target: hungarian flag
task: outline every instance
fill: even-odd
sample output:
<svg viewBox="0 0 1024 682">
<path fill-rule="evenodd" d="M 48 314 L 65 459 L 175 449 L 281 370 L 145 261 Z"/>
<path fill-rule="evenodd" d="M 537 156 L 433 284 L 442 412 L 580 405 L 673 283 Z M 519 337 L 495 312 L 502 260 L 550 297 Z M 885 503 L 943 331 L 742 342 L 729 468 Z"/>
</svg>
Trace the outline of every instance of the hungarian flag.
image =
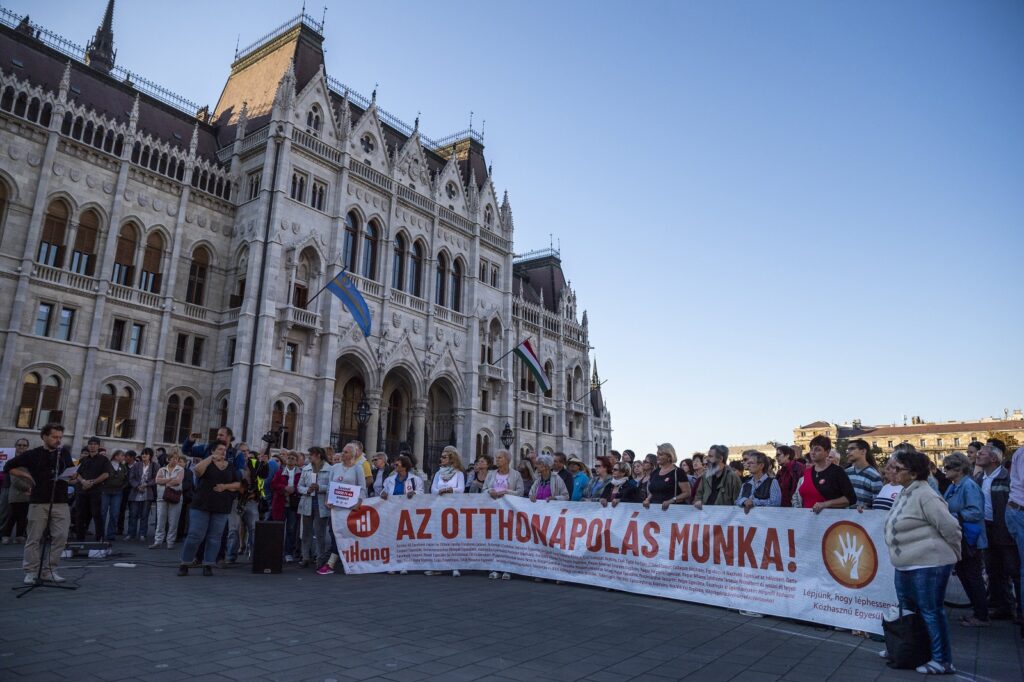
<svg viewBox="0 0 1024 682">
<path fill-rule="evenodd" d="M 543 392 L 549 391 L 551 387 L 551 383 L 549 379 L 546 375 L 542 366 L 528 339 L 526 339 L 514 349 L 514 353 L 521 359 L 540 385 Z"/>
</svg>

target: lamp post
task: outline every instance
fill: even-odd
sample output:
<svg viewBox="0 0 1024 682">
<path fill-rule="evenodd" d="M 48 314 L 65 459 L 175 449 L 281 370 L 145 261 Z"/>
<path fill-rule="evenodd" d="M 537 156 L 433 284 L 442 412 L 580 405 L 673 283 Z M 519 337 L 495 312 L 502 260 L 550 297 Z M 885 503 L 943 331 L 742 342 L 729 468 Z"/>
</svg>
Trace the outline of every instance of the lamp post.
<svg viewBox="0 0 1024 682">
<path fill-rule="evenodd" d="M 507 420 L 500 437 L 502 443 L 506 449 L 509 449 L 512 445 L 515 439 L 515 434 Z"/>
<path fill-rule="evenodd" d="M 364 395 L 359 402 L 355 411 L 355 415 L 359 428 L 359 440 L 365 445 L 365 427 L 370 418 L 371 414 L 370 407 Z"/>
</svg>

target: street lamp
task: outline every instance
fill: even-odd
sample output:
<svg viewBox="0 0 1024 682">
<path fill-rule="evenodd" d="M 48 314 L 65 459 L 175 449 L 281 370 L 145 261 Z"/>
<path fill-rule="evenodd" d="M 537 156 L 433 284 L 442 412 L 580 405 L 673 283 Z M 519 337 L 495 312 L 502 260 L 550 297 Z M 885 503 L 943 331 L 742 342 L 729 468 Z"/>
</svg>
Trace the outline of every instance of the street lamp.
<svg viewBox="0 0 1024 682">
<path fill-rule="evenodd" d="M 370 407 L 364 396 L 358 404 L 355 413 L 357 421 L 360 426 L 365 426 L 369 420 L 371 415 Z"/>
<path fill-rule="evenodd" d="M 509 422 L 507 420 L 500 437 L 502 443 L 506 449 L 510 448 L 514 442 L 515 436 Z"/>
</svg>

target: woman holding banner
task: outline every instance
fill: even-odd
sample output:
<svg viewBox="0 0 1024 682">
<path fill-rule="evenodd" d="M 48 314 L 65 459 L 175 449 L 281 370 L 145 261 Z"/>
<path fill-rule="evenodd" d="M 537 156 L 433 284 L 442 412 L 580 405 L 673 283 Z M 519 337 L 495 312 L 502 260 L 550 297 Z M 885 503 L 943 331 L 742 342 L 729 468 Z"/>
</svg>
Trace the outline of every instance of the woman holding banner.
<svg viewBox="0 0 1024 682">
<path fill-rule="evenodd" d="M 432 480 L 431 493 L 441 495 L 463 493 L 466 487 L 466 481 L 464 469 L 457 449 L 453 446 L 446 446 L 443 450 L 440 457 L 440 467 Z M 429 570 L 424 572 L 425 575 L 435 575 L 441 572 Z M 461 575 L 458 570 L 452 570 L 452 576 L 457 578 Z"/>
<path fill-rule="evenodd" d="M 646 497 L 643 501 L 644 508 L 648 508 L 652 503 L 661 504 L 662 510 L 667 510 L 673 504 L 679 502 L 688 502 L 691 498 L 690 484 L 686 474 L 679 468 L 675 466 L 676 454 L 674 447 L 667 442 L 658 446 L 657 451 L 657 460 L 658 468 L 650 474 L 646 490 Z"/>
<path fill-rule="evenodd" d="M 544 501 L 548 502 L 553 500 L 566 501 L 570 500 L 570 494 L 561 478 L 557 475 L 552 475 L 552 469 L 554 462 L 553 456 L 545 453 L 537 456 L 536 461 L 536 474 L 530 492 L 530 498 L 531 502 Z"/>
<path fill-rule="evenodd" d="M 890 462 L 898 483 L 904 486 L 885 522 L 885 539 L 895 571 L 894 582 L 900 609 L 919 612 L 930 638 L 931 660 L 915 669 L 922 674 L 950 674 L 954 672 L 947 619 L 943 602 L 952 567 L 960 560 L 962 533 L 958 522 L 952 515 L 942 497 L 929 486 L 930 467 L 928 458 L 908 444 L 899 445 Z"/>
<path fill-rule="evenodd" d="M 636 480 L 630 477 L 630 466 L 625 463 L 617 463 L 612 469 L 611 477 L 602 492 L 600 502 L 603 507 L 607 507 L 609 503 L 615 508 L 620 502 L 636 503 L 641 501 L 642 494 Z"/>
<path fill-rule="evenodd" d="M 736 504 L 744 509 L 744 513 L 749 513 L 753 507 L 781 507 L 782 495 L 778 482 L 771 474 L 771 461 L 766 454 L 755 450 L 751 450 L 743 453 L 743 461 L 744 467 L 750 474 L 750 478 L 742 484 Z"/>
<path fill-rule="evenodd" d="M 510 456 L 507 450 L 499 450 L 496 454 L 497 468 L 488 472 L 483 488 L 483 492 L 496 500 L 508 494 L 519 497 L 523 495 L 524 485 L 522 478 L 518 471 L 510 468 Z M 511 575 L 507 572 L 503 572 L 500 576 L 502 580 L 511 580 Z M 499 578 L 497 571 L 491 571 L 488 576 L 491 580 Z"/>
</svg>

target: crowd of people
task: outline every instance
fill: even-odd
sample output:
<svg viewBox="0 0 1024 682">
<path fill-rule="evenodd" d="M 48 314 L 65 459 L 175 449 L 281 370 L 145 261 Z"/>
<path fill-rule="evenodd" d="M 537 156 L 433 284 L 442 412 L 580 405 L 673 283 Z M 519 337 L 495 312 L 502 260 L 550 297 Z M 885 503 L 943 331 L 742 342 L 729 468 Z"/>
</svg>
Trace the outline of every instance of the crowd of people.
<svg viewBox="0 0 1024 682">
<path fill-rule="evenodd" d="M 562 453 L 528 453 L 515 467 L 508 451 L 479 455 L 468 469 L 456 447 L 445 447 L 437 471 L 424 472 L 410 451 L 393 458 L 380 451 L 367 457 L 359 440 L 347 443 L 340 452 L 315 446 L 307 452 L 256 450 L 235 441 L 230 427 L 218 429 L 215 440 L 199 444 L 195 433 L 178 447 L 107 452 L 99 438 L 91 438 L 75 463 L 62 443 L 63 427 L 52 423 L 41 430 L 42 445 L 30 450 L 28 439 L 19 438 L 0 485 L 0 529 L 3 543 L 24 542 L 25 582 L 64 580 L 56 571 L 60 554 L 71 532 L 78 541 L 94 540 L 147 543 L 151 550 L 182 543 L 178 574 L 184 576 L 195 566 L 206 576 L 252 552 L 258 519 L 284 523 L 283 561 L 329 576 L 339 563 L 327 493 L 332 481 L 359 487 L 365 497 L 468 494 L 527 496 L 533 502 L 570 501 L 616 506 L 624 502 L 667 511 L 672 505 L 735 506 L 750 514 L 763 507 L 790 507 L 818 514 L 830 508 L 885 511 L 885 538 L 895 570 L 895 589 L 901 606 L 921 614 L 928 632 L 932 659 L 917 671 L 936 674 L 953 672 L 949 628 L 942 602 L 951 573 L 957 574 L 971 603 L 971 613 L 958 620 L 962 627 L 988 627 L 994 619 L 1014 620 L 1024 630 L 1021 566 L 1024 553 L 1024 446 L 1008 458 L 1006 444 L 994 438 L 943 458 L 941 468 L 907 442 L 897 446 L 881 470 L 866 440 L 854 439 L 839 453 L 826 435 L 813 438 L 806 458 L 796 446 L 778 445 L 773 455 L 752 449 L 730 462 L 728 448 L 720 444 L 681 460 L 669 442 L 640 459 L 630 450 L 608 452 L 589 467 L 582 459 Z M 42 536 L 48 522 L 53 548 L 41 568 Z M 490 579 L 511 578 L 493 571 Z"/>
</svg>

